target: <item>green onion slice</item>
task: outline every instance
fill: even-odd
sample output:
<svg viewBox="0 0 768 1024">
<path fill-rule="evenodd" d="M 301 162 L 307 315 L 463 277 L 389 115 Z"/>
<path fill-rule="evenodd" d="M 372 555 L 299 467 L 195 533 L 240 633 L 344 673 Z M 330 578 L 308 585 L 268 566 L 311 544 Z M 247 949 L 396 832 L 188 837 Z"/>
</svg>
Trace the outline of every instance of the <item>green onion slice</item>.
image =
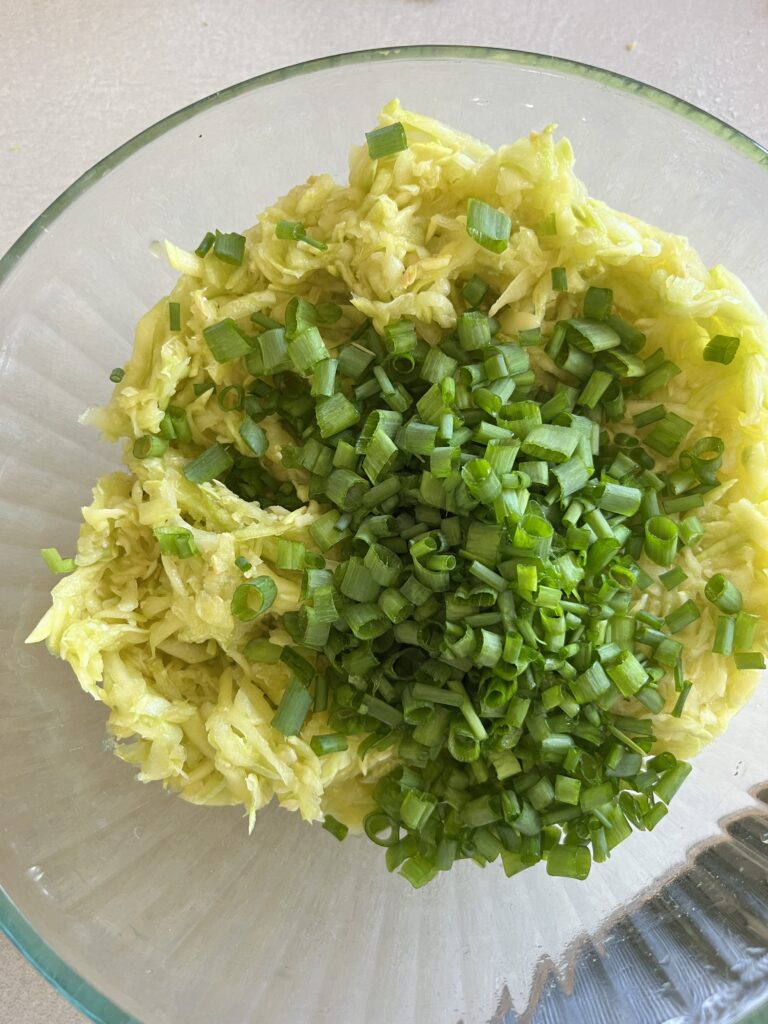
<svg viewBox="0 0 768 1024">
<path fill-rule="evenodd" d="M 75 569 L 76 565 L 74 559 L 70 558 L 63 558 L 55 547 L 41 549 L 40 554 L 51 572 L 55 574 L 61 574 L 71 572 Z"/>
<path fill-rule="evenodd" d="M 242 264 L 245 252 L 245 238 L 242 234 L 234 233 L 217 233 L 213 245 L 213 254 L 222 261 L 235 266 L 239 266 Z"/>
<path fill-rule="evenodd" d="M 282 697 L 276 712 L 271 721 L 272 727 L 286 736 L 293 736 L 298 734 L 312 703 L 312 697 L 309 691 L 295 676 L 290 681 Z"/>
<path fill-rule="evenodd" d="M 505 213 L 478 199 L 470 198 L 468 202 L 467 215 L 467 233 L 482 247 L 496 253 L 502 253 L 507 249 L 512 227 L 511 218 Z"/>
<path fill-rule="evenodd" d="M 365 133 L 369 155 L 372 160 L 376 160 L 392 156 L 406 149 L 408 145 L 405 129 L 400 121 L 381 127 Z"/>
<path fill-rule="evenodd" d="M 252 621 L 269 610 L 274 602 L 277 595 L 277 585 L 271 577 L 265 576 L 259 576 L 242 583 L 237 586 L 232 596 L 231 603 L 231 614 L 240 621 Z"/>
<path fill-rule="evenodd" d="M 736 356 L 740 342 L 740 338 L 721 335 L 717 335 L 709 340 L 703 351 L 703 357 L 705 361 L 715 362 L 724 365 L 729 365 Z"/>
</svg>

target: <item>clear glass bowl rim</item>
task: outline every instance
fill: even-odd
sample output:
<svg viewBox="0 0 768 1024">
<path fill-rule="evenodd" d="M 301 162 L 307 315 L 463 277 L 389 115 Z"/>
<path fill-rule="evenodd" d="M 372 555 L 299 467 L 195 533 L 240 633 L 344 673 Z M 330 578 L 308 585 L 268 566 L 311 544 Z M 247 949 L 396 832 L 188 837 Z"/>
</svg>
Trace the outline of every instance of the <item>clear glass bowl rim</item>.
<svg viewBox="0 0 768 1024">
<path fill-rule="evenodd" d="M 716 116 L 670 93 L 622 74 L 577 61 L 529 51 L 479 46 L 428 44 L 353 51 L 314 59 L 264 73 L 215 92 L 167 116 L 128 140 L 81 175 L 32 222 L 0 260 L 0 284 L 54 220 L 103 176 L 150 142 L 197 114 L 242 94 L 292 78 L 340 67 L 366 63 L 404 60 L 463 59 L 495 61 L 520 67 L 553 71 L 588 79 L 622 92 L 637 96 L 682 117 L 727 143 L 741 155 L 768 169 L 768 149 Z M 53 949 L 44 942 L 15 906 L 0 883 L 0 928 L 25 957 L 68 1001 L 98 1024 L 141 1024 L 94 988 L 63 961 Z M 742 1024 L 761 1024 L 768 1003 L 742 1020 Z"/>
</svg>

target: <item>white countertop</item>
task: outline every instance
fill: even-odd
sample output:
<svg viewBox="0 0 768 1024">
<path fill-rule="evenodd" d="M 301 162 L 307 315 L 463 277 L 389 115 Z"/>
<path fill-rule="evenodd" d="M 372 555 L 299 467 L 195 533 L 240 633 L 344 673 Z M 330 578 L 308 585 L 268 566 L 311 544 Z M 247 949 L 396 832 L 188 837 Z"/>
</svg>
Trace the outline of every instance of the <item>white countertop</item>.
<svg viewBox="0 0 768 1024">
<path fill-rule="evenodd" d="M 635 4 L 614 0 L 365 0 L 147 0 L 87 2 L 83 0 L 4 0 L 0 44 L 0 252 L 4 251 L 37 215 L 86 169 L 130 137 L 171 112 L 225 86 L 275 68 L 320 56 L 356 49 L 424 43 L 478 44 L 551 53 L 612 69 L 670 91 L 715 114 L 768 146 L 768 4 L 763 0 L 647 0 Z M 46 984 L 5 939 L 0 938 L 0 1024 L 77 1024 L 85 1019 Z"/>
</svg>

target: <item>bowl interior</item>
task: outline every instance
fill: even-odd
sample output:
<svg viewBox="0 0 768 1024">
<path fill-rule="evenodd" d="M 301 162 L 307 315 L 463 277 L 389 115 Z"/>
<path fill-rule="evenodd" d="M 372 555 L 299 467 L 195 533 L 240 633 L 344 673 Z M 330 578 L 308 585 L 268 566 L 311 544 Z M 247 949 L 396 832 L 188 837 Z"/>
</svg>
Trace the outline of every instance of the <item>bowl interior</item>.
<svg viewBox="0 0 768 1024">
<path fill-rule="evenodd" d="M 27 932 L 8 909 L 8 926 L 46 970 L 56 971 L 59 957 L 85 980 L 74 996 L 100 1020 L 234 1024 L 249 1021 L 409 1021 L 560 1020 L 611 1021 L 613 1000 L 621 997 L 628 1021 L 694 1020 L 714 1005 L 728 1022 L 768 995 L 768 896 L 763 878 L 768 861 L 768 819 L 754 795 L 766 778 L 764 748 L 768 711 L 764 689 L 696 762 L 696 771 L 669 815 L 653 833 L 636 836 L 585 883 L 555 882 L 538 869 L 508 881 L 495 865 L 483 871 L 464 864 L 419 893 L 384 872 L 379 852 L 361 840 L 342 843 L 274 808 L 259 816 L 252 836 L 238 810 L 200 810 L 134 780 L 133 771 L 105 752 L 104 710 L 82 694 L 68 668 L 22 642 L 45 608 L 51 579 L 36 552 L 44 545 L 72 549 L 95 476 L 119 465 L 119 452 L 76 421 L 83 409 L 108 397 L 108 371 L 127 357 L 136 320 L 169 286 L 174 275 L 152 255 L 151 243 L 167 237 L 191 249 L 212 225 L 228 231 L 250 225 L 261 208 L 311 173 L 345 174 L 347 149 L 373 125 L 379 105 L 393 98 L 497 145 L 555 121 L 575 146 L 578 172 L 595 197 L 692 239 L 707 263 L 723 261 L 768 307 L 768 169 L 757 148 L 684 104 L 602 72 L 528 55 L 436 48 L 329 59 L 239 86 L 153 128 L 98 167 L 4 259 L 0 284 L 0 435 L 2 718 L 0 722 L 0 874 L 9 897 L 37 935 Z"/>
</svg>

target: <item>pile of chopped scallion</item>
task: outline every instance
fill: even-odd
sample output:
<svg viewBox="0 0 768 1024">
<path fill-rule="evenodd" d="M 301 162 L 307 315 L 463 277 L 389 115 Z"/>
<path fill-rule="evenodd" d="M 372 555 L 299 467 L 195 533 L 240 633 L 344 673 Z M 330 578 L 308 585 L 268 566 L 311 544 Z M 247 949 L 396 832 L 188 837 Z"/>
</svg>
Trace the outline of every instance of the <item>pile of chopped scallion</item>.
<svg viewBox="0 0 768 1024">
<path fill-rule="evenodd" d="M 547 339 L 536 328 L 506 338 L 488 311 L 492 297 L 486 283 L 474 276 L 456 293 L 457 328 L 432 347 L 421 338 L 417 322 L 392 323 L 380 335 L 367 320 L 331 351 L 323 340 L 323 325 L 341 321 L 340 306 L 292 298 L 282 322 L 257 312 L 250 330 L 228 318 L 204 329 L 205 340 L 218 363 L 244 360 L 253 381 L 246 387 L 197 381 L 194 393 L 242 415 L 240 431 L 251 457 L 215 443 L 186 466 L 186 479 L 199 483 L 219 479 L 243 498 L 293 508 L 301 504 L 292 485 L 273 478 L 260 463 L 268 442 L 260 421 L 275 413 L 296 439 L 281 452 L 285 466 L 305 472 L 310 496 L 326 509 L 310 529 L 316 550 L 287 539 L 277 541 L 277 569 L 302 578 L 302 608 L 281 618 L 294 645 L 277 646 L 262 626 L 244 650 L 250 661 L 285 663 L 292 676 L 271 724 L 284 735 L 297 735 L 310 711 L 328 711 L 328 734 L 312 736 L 311 747 L 320 758 L 348 748 L 348 737 L 364 737 L 356 753 L 393 749 L 395 766 L 374 785 L 376 808 L 364 821 L 366 834 L 386 851 L 386 863 L 418 888 L 461 858 L 483 865 L 500 857 L 508 876 L 545 859 L 549 874 L 581 879 L 634 829 L 654 829 L 691 767 L 668 752 L 652 756 L 653 718 L 665 706 L 659 682 L 671 673 L 678 696 L 672 715 L 680 716 L 693 683 L 685 677 L 683 637 L 701 615 L 693 600 L 684 600 L 664 619 L 637 608 L 637 599 L 655 580 L 639 563 L 644 554 L 668 591 L 687 579 L 676 559 L 681 546 L 696 544 L 704 532 L 696 513 L 716 485 L 724 447 L 719 437 L 690 438 L 693 424 L 658 403 L 633 416 L 634 431 L 626 432 L 625 401 L 652 398 L 680 371 L 660 349 L 644 356 L 646 336 L 615 313 L 611 290 L 591 286 L 582 297 L 582 316 L 560 321 Z M 740 592 L 718 575 L 709 580 L 704 596 L 720 610 L 714 649 L 744 668 L 763 667 L 763 656 L 751 651 L 758 619 L 743 610 Z M 479 245 L 503 252 L 512 228 L 507 214 L 471 199 L 466 229 Z M 232 615 L 246 622 L 268 613 L 277 592 L 272 577 L 245 577 L 232 596 Z M 133 453 L 140 459 L 160 454 L 170 442 L 190 440 L 184 410 L 170 406 L 159 435 L 137 439 Z M 198 250 L 237 264 L 244 258 L 243 236 L 208 234 Z M 197 554 L 190 530 L 156 530 L 162 554 L 186 558 Z M 401 125 L 370 133 L 371 156 L 388 156 L 406 144 Z M 279 222 L 277 238 L 323 248 L 299 223 Z M 703 358 L 731 362 L 739 339 L 716 337 Z M 569 382 L 558 381 L 529 356 L 541 348 Z M 566 270 L 553 269 L 552 290 L 568 291 Z M 326 815 L 325 828 L 342 839 L 347 827 Z M 179 306 L 168 310 L 172 329 L 179 329 Z"/>
</svg>

